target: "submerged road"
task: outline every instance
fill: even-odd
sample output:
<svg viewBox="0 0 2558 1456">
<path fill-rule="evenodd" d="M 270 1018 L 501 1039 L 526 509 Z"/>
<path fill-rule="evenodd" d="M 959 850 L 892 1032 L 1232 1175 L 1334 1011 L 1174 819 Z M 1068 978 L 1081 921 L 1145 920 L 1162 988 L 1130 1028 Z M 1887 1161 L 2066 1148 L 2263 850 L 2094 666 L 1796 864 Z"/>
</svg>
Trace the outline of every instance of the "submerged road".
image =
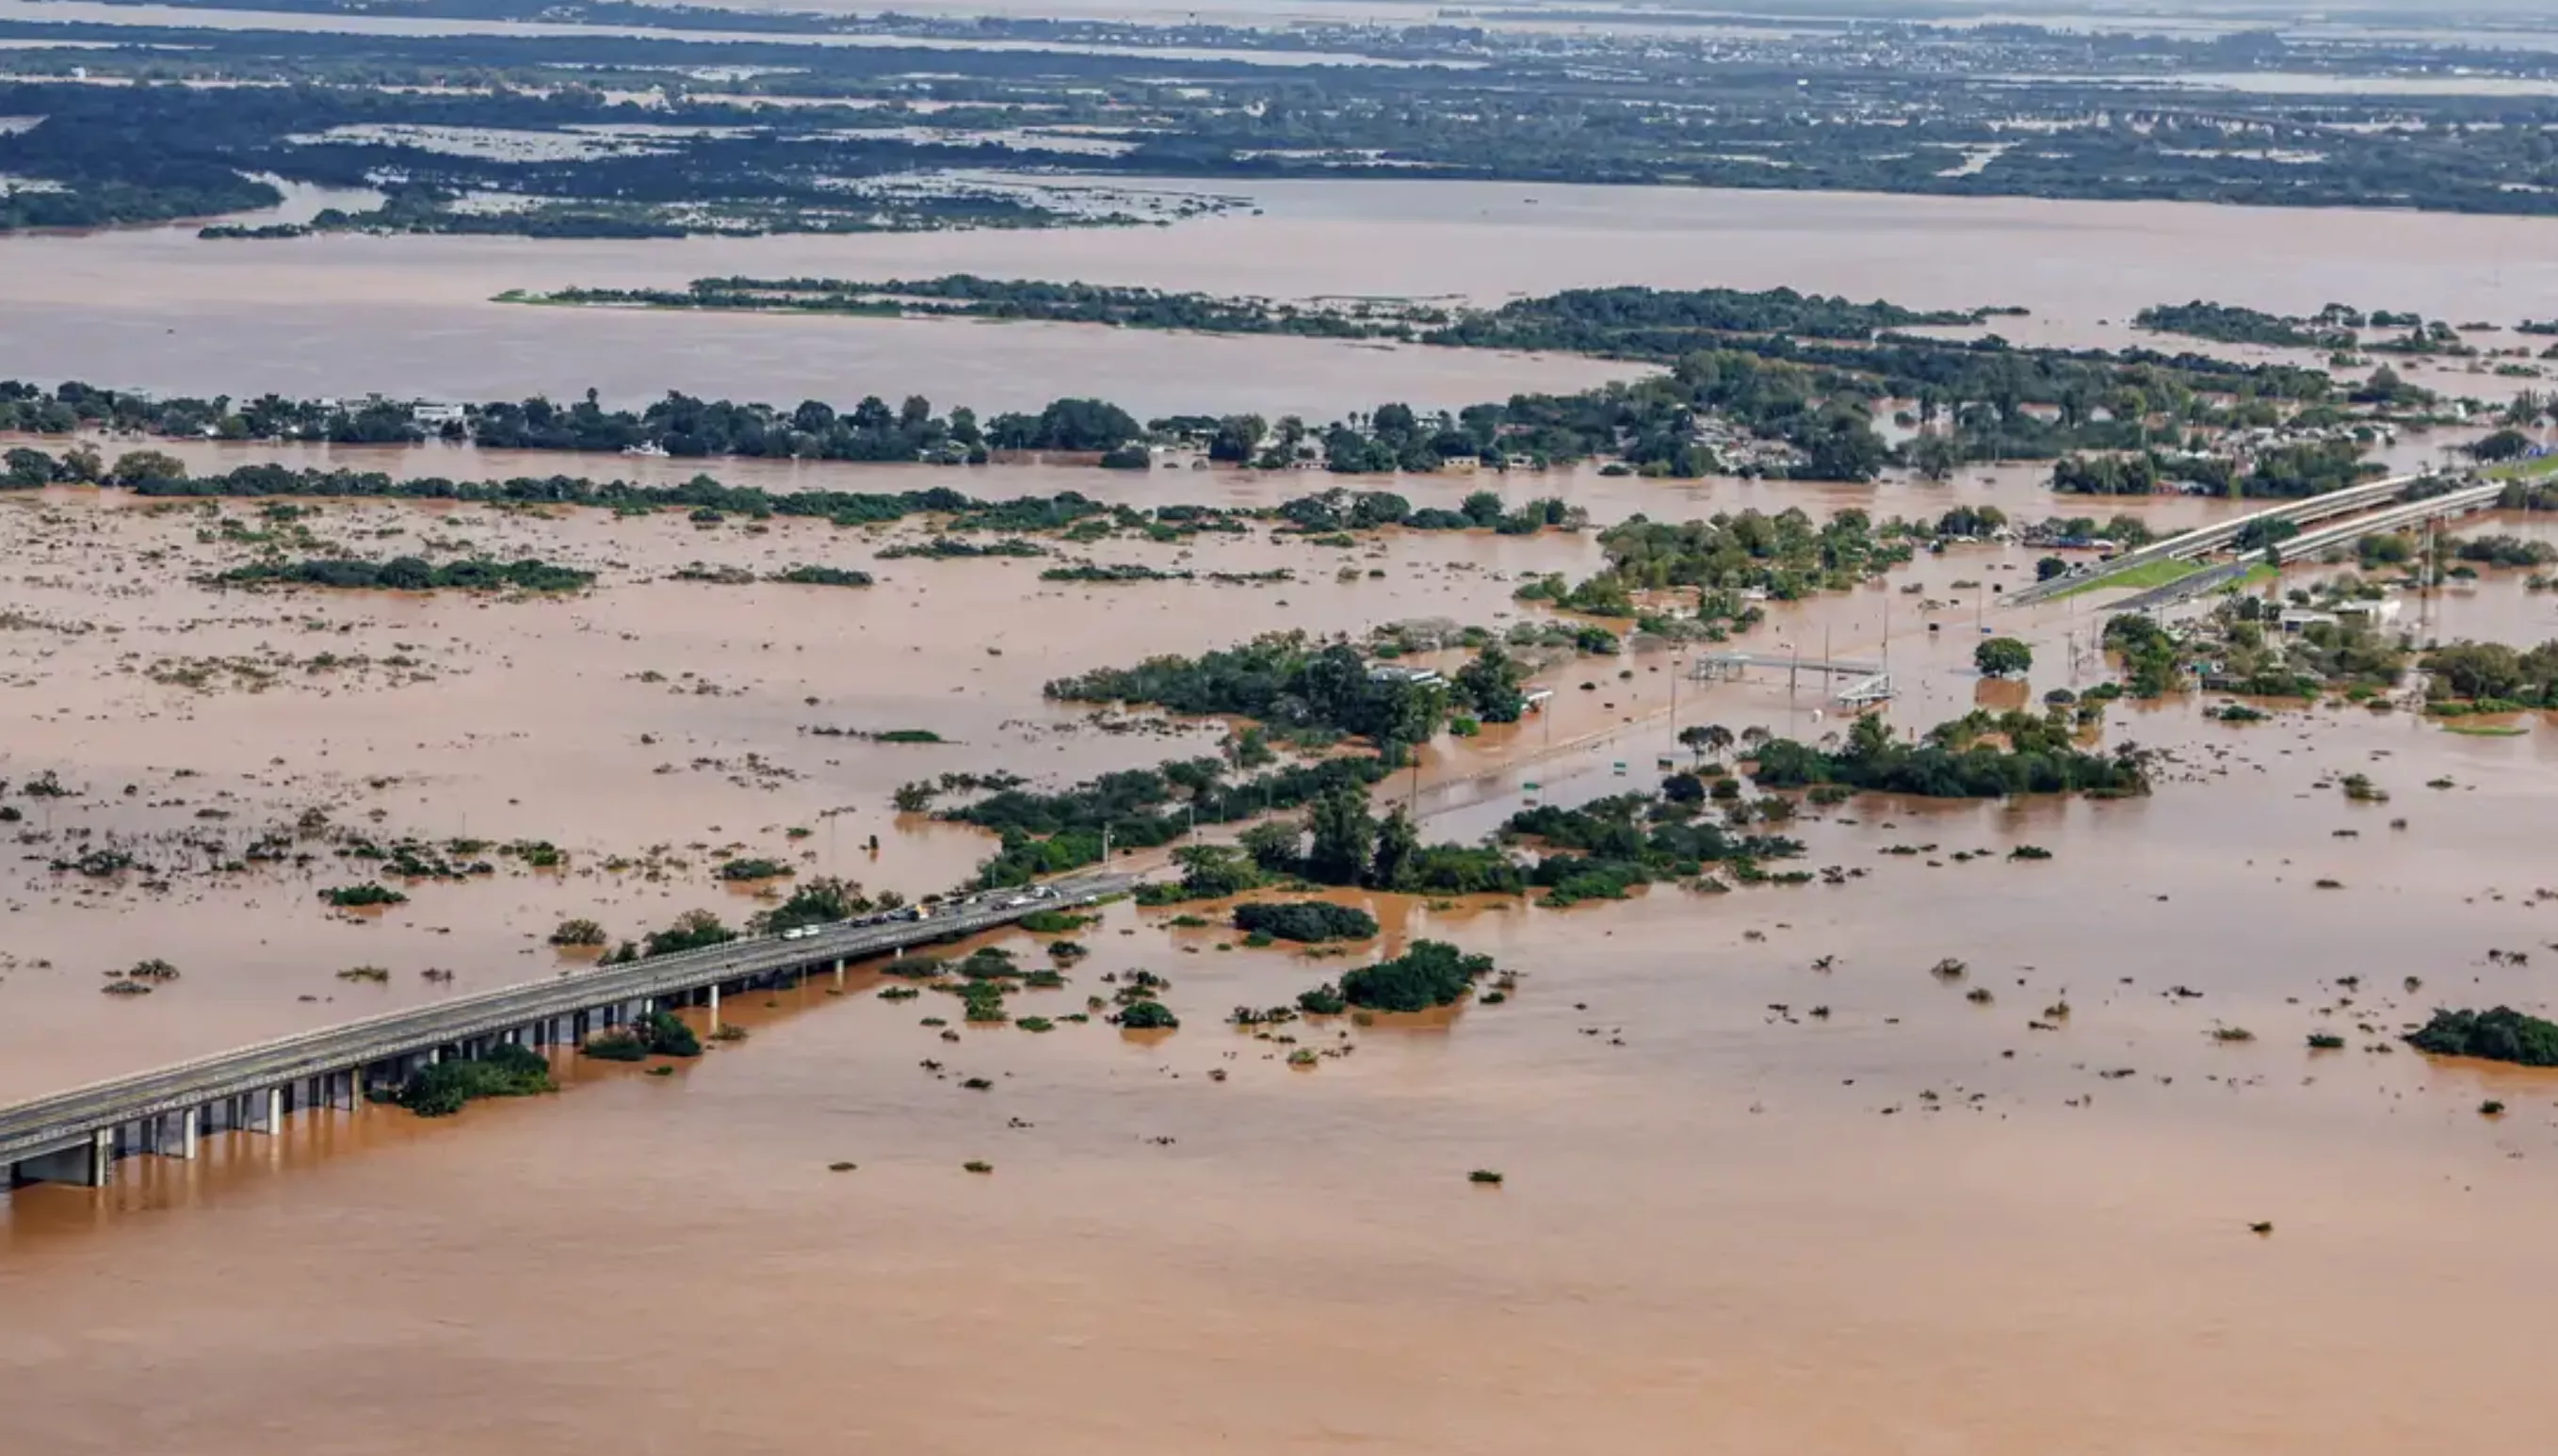
<svg viewBox="0 0 2558 1456">
<path fill-rule="evenodd" d="M 1052 884 L 1039 898 L 1020 890 L 999 891 L 940 907 L 926 919 L 872 925 L 840 924 L 793 937 L 767 937 L 575 971 L 552 980 L 505 987 L 304 1033 L 0 1107 L 0 1188 L 30 1178 L 102 1184 L 115 1156 L 124 1151 L 168 1151 L 191 1157 L 199 1129 L 222 1125 L 272 1131 L 277 1117 L 292 1107 L 359 1100 L 370 1084 L 406 1076 L 415 1065 L 502 1040 L 536 1047 L 576 1042 L 590 1027 L 630 1021 L 669 999 L 767 978 L 841 969 L 845 962 L 1006 926 L 1041 911 L 1086 904 L 1131 888 L 1134 875 L 1097 874 Z"/>
</svg>

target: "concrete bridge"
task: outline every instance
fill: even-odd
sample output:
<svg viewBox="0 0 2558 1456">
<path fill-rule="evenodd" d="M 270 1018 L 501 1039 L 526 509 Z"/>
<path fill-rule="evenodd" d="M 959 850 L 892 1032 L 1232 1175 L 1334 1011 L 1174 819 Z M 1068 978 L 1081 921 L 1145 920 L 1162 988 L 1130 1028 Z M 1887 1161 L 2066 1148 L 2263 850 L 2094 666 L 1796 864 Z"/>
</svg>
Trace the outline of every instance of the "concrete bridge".
<svg viewBox="0 0 2558 1456">
<path fill-rule="evenodd" d="M 2433 477 L 2407 474 L 2297 500 L 2280 503 L 2114 555 L 2106 561 L 2026 587 L 2005 597 L 2007 606 L 2028 606 L 2061 593 L 2083 589 L 2122 572 L 2158 561 L 2190 559 L 2232 547 L 2238 536 L 2251 525 L 2287 520 L 2301 525 L 2398 505 L 2407 490 Z M 2363 523 L 2356 521 L 2339 529 L 2353 529 Z"/>
<path fill-rule="evenodd" d="M 1099 873 L 1039 891 L 1003 890 L 940 906 L 924 919 L 872 925 L 840 924 L 800 935 L 744 940 L 457 998 L 297 1035 L 0 1107 L 0 1189 L 38 1180 L 105 1186 L 118 1158 L 143 1152 L 192 1159 L 200 1134 L 228 1128 L 272 1132 L 295 1109 L 357 1106 L 371 1090 L 403 1083 L 414 1070 L 449 1056 L 476 1056 L 502 1042 L 538 1048 L 579 1045 L 593 1031 L 633 1021 L 669 1005 L 700 1001 L 716 1012 L 722 992 L 793 980 L 814 972 L 842 976 L 848 961 L 1005 926 L 1039 911 L 1088 903 L 1130 887 L 1134 877 Z"/>
<path fill-rule="evenodd" d="M 2350 546 L 2364 535 L 2392 531 L 2400 527 L 2495 508 L 2504 490 L 2503 483 L 2488 483 L 2386 509 L 2337 524 L 2272 543 L 2269 548 L 2280 563 L 2313 559 L 2329 549 Z"/>
</svg>

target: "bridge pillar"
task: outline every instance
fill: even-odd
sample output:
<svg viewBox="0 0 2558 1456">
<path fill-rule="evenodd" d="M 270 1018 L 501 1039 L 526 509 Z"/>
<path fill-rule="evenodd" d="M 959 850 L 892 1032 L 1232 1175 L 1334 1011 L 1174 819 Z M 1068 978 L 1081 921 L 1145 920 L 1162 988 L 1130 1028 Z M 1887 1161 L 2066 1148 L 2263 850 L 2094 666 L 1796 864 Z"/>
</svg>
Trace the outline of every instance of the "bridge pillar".
<svg viewBox="0 0 2558 1456">
<path fill-rule="evenodd" d="M 832 967 L 833 977 L 836 988 L 841 989 L 845 983 L 846 965 L 846 957 L 838 956 L 833 959 Z"/>
<path fill-rule="evenodd" d="M 243 1124 L 250 1130 L 269 1135 L 278 1134 L 284 1109 L 284 1092 L 279 1088 L 251 1093 L 248 1097 L 249 1110 Z"/>
<path fill-rule="evenodd" d="M 201 1114 L 198 1108 L 190 1108 L 179 1114 L 179 1131 L 173 1156 L 183 1160 L 194 1160 L 198 1155 L 198 1140 L 201 1129 Z"/>
<path fill-rule="evenodd" d="M 25 1182 L 56 1182 L 95 1188 L 108 1186 L 114 1160 L 115 1132 L 105 1128 L 74 1146 L 0 1168 L 0 1187 Z"/>
<path fill-rule="evenodd" d="M 720 1028 L 721 988 L 715 981 L 706 990 L 706 1004 L 710 1029 L 715 1032 Z"/>
</svg>

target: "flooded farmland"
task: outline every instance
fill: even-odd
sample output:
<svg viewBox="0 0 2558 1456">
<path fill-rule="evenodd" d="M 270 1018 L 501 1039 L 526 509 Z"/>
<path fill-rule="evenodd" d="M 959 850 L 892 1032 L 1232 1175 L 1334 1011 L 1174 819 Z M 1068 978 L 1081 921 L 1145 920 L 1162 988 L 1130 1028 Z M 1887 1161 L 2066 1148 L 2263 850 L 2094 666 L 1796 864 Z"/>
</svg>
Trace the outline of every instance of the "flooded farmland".
<svg viewBox="0 0 2558 1456">
<path fill-rule="evenodd" d="M 2389 1456 L 2421 1444 L 2536 1451 L 2537 1292 L 2558 1269 L 2537 1230 L 2558 1155 L 2558 1078 L 2418 1056 L 2397 1034 L 2436 1005 L 2549 1004 L 2558 725 L 2525 713 L 2476 737 L 2413 713 L 2268 703 L 2258 723 L 2207 718 L 2219 694 L 2112 708 L 2103 739 L 2161 751 L 2150 797 L 1954 804 L 1861 795 L 1787 826 L 1838 883 L 1649 890 L 1574 909 L 1338 892 L 1378 916 L 1384 949 L 1444 937 L 1520 974 L 1508 998 L 1416 1017 L 1308 1018 L 1272 1040 L 1222 1023 L 1232 1007 L 1284 1004 L 1349 962 L 1241 942 L 1216 907 L 1108 907 L 1064 986 L 1019 997 L 1058 1026 L 931 1027 L 873 970 L 728 1003 L 746 1036 L 665 1077 L 560 1058 L 561 1092 L 424 1121 L 388 1106 L 295 1117 L 284 1135 L 216 1134 L 199 1161 L 130 1158 L 108 1191 L 30 1186 L 0 1201 L 0 1383 L 27 1448 L 57 1453 L 688 1449 L 1124 1453 L 1808 1451 Z M 1195 571 L 1200 580 L 1042 582 L 1044 559 L 900 559 L 935 527 L 326 501 L 309 516 L 63 488 L 0 499 L 0 773 L 18 809 L 0 887 L 0 1100 L 593 963 L 545 941 L 570 916 L 631 936 L 701 907 L 738 924 L 766 902 L 715 875 L 729 854 L 919 896 L 966 877 L 995 839 L 893 807 L 898 785 L 946 773 L 1019 772 L 1044 788 L 1216 748 L 1226 727 L 1051 702 L 1049 679 L 1293 629 L 1324 637 L 1421 617 L 1497 627 L 1540 618 L 1520 580 L 1600 564 L 1590 533 L 1381 530 L 1341 547 L 1268 532 L 1086 542 L 1067 558 Z M 2193 291 L 2161 256 L 2221 237 L 2231 299 L 2313 309 L 2328 297 L 2514 319 L 2540 272 L 2522 223 L 2409 217 L 2271 239 L 2242 212 L 1488 188 L 1350 217 L 1339 194 L 1271 190 L 1266 217 L 1132 233 L 605 245 L 348 238 L 226 251 L 161 232 L 0 242 L 0 372 L 191 388 L 329 388 L 481 397 L 576 386 L 842 398 L 915 389 L 1004 406 L 1088 390 L 1149 407 L 1348 409 L 1588 383 L 1613 365 L 1165 335 L 511 310 L 482 301 L 506 286 L 678 280 L 700 273 L 1001 270 L 1259 292 L 1501 292 L 1585 282 L 1791 284 L 1935 303 L 2024 301 L 2060 331 Z M 1544 661 L 1545 711 L 1434 745 L 1376 798 L 1413 805 L 1429 838 L 1474 840 L 1520 806 L 1649 789 L 1699 722 L 1815 740 L 1844 726 L 1820 684 L 1690 679 L 1697 646 Z M 2117 675 L 2094 645 L 2113 593 L 2005 608 L 2043 552 L 1984 543 L 1921 555 L 1875 586 L 1769 607 L 1746 649 L 1888 664 L 1896 734 Z M 2036 465 L 1927 486 L 1647 481 L 1581 471 L 1397 480 L 1418 506 L 1560 495 L 1602 523 L 1739 510 L 2137 514 L 2168 531 L 2242 509 L 2197 498 L 2054 499 Z M 712 462 L 729 484 L 1267 507 L 1317 486 L 1299 475 Z M 529 556 L 597 574 L 571 595 L 242 590 L 206 584 L 287 527 L 357 555 Z M 196 443 L 171 447 L 196 472 L 265 461 L 482 479 L 569 471 L 674 484 L 694 461 Z M 378 910 L 333 910 L 321 892 L 370 876 L 349 845 L 403 837 L 553 846 Z M 2408 605 L 2425 636 L 2558 639 L 2558 602 L 2500 568 Z M 1143 1035 L 1061 1019 L 1137 970 L 1164 977 L 1180 1030 Z M 2032 644 L 2025 682 L 1985 681 L 1971 660 L 1986 628 Z M 182 973 L 145 996 L 100 995 L 103 973 L 158 956 Z M 749 580 L 797 564 L 873 573 L 860 590 Z M 2558 541 L 2545 517 L 2487 516 L 2461 527 Z M 228 867 L 275 833 L 292 854 Z M 926 729 L 939 744 L 836 735 Z"/>
<path fill-rule="evenodd" d="M 1145 185 L 1243 197 L 1249 210 L 1166 226 L 635 241 L 343 236 L 207 244 L 182 227 L 0 240 L 0 341 L 15 375 L 155 390 L 485 399 L 598 390 L 610 404 L 640 403 L 668 391 L 781 401 L 917 393 L 985 410 L 1038 407 L 1067 388 L 1116 400 L 1140 415 L 1250 410 L 1327 418 L 1391 399 L 1444 409 L 1529 390 L 1570 390 L 1641 370 L 1585 359 L 1039 324 L 539 309 L 491 301 L 508 289 L 678 287 L 699 276 L 918 278 L 957 272 L 1289 299 L 1335 296 L 1453 297 L 1486 304 L 1577 286 L 1790 288 L 1931 308 L 2020 305 L 2031 317 L 1997 320 L 1997 332 L 2026 345 L 2205 347 L 2131 330 L 2139 309 L 2196 296 L 2190 258 L 2212 258 L 2209 295 L 2232 304 L 2307 315 L 2334 301 L 2508 326 L 2534 314 L 2558 283 L 2548 219 L 2186 206 L 1479 183 L 1277 182 Z M 2446 391 L 2494 396 L 2513 387 L 2461 362 L 2415 362 L 2401 369 Z"/>
<path fill-rule="evenodd" d="M 2118 715 L 2114 729 L 2175 756 L 2148 801 L 1956 808 L 1864 799 L 1806 819 L 1808 862 L 1866 871 L 1848 883 L 1558 911 L 1378 902 L 1390 941 L 1448 935 L 1523 973 L 1521 993 L 1426 1027 L 1306 1028 L 1334 1057 L 1308 1073 L 1218 1018 L 1335 972 L 1123 906 L 1110 911 L 1059 1011 L 1103 972 L 1156 971 L 1187 1024 L 1167 1041 L 980 1027 L 949 1048 L 868 979 L 735 1000 L 752 1037 L 666 1083 L 578 1068 L 563 1094 L 423 1124 L 387 1108 L 301 1118 L 285 1139 L 225 1134 L 194 1165 L 139 1160 L 108 1195 L 34 1187 L 7 1200 L 0 1290 L 23 1311 L 0 1351 L 64 1395 L 29 1416 L 47 1450 L 127 1450 L 186 1413 L 189 1448 L 222 1453 L 272 1439 L 385 1452 L 488 1430 L 482 1401 L 549 1413 L 504 1428 L 571 1452 L 626 1444 L 615 1424 L 712 1408 L 727 1439 L 774 1450 L 939 1438 L 1073 1450 L 1296 1449 L 1352 1438 L 1409 1450 L 1668 1449 L 1707 1429 L 1723 1447 L 2028 1449 L 2382 1452 L 2447 1421 L 2481 1449 L 2517 1449 L 2524 1280 L 2478 1270 L 2481 1245 L 2529 1261 L 2558 1084 L 2366 1051 L 2302 1052 L 2307 1030 L 2422 1015 L 2405 975 L 2466 1001 L 2531 997 L 2540 973 L 2483 959 L 2535 939 L 2531 838 L 2558 784 L 2546 734 L 2460 739 L 2418 719 L 2290 712 L 2243 728 L 2204 721 L 2190 698 Z M 74 796 L 46 801 L 11 883 L 1 1093 L 27 1093 L 385 1006 L 579 969 L 540 938 L 563 915 L 630 927 L 752 904 L 708 878 L 711 850 L 733 845 L 914 894 L 958 879 L 991 841 L 890 811 L 888 790 L 927 771 L 1005 767 L 1060 782 L 1181 751 L 1183 739 L 1096 733 L 1037 690 L 1048 677 L 1284 628 L 1343 633 L 1417 615 L 1501 623 L 1518 572 L 1589 569 L 1587 537 L 1403 534 L 1343 554 L 1255 536 L 1183 547 L 1200 570 L 1296 569 L 1285 586 L 1038 584 L 1033 561 L 877 561 L 896 531 L 337 504 L 306 524 L 334 540 L 456 538 L 599 570 L 594 591 L 561 601 L 207 590 L 190 578 L 238 554 L 217 521 L 252 511 L 53 493 L 12 503 L 2 658 L 13 777 L 56 770 Z M 1648 775 L 1683 720 L 1819 734 L 1820 693 L 1683 681 L 1667 652 L 1558 665 L 1553 715 L 1435 751 L 1410 793 L 1434 837 L 1483 833 L 1529 792 L 1576 802 Z M 569 865 L 415 891 L 387 912 L 330 912 L 338 861 L 220 876 L 172 844 L 156 891 L 46 870 L 71 836 L 239 835 L 311 808 L 373 833 L 555 841 Z M 1907 567 L 1934 614 L 1886 589 L 1783 608 L 1761 644 L 1884 654 L 1908 686 L 1892 721 L 1918 728 L 1999 694 L 1967 662 L 1984 583 L 2031 565 L 2031 552 L 1983 546 Z M 2054 659 L 2035 686 L 2093 680 L 2087 608 L 2066 600 L 2005 617 Z M 675 581 L 691 561 L 873 568 L 869 591 Z M 2442 611 L 2528 641 L 2550 613 L 2509 578 L 2444 600 Z M 110 1349 L 182 1383 L 174 1402 L 111 1408 Z M 96 995 L 98 971 L 156 954 L 185 976 L 131 1002 Z M 816 1358 L 847 1373 L 744 1401 L 716 1397 L 781 1362 Z M 933 728 L 942 747 L 810 738 L 816 725 Z M 2347 769 L 2379 775 L 2400 802 L 2375 810 L 2315 787 Z M 313 1319 L 246 1321 L 227 1292 L 249 1278 Z M 590 1302 L 636 1280 L 661 1315 L 595 1322 Z M 2071 1373 L 2099 1367 L 2186 1392 L 2145 1401 Z M 1926 974 L 1944 956 L 1969 962 L 1985 1007 Z M 2074 1012 L 2057 1033 L 2025 1024 L 2060 999 Z M 99 1306 L 95 1260 L 133 1291 Z M 1273 1401 L 1270 1369 L 1310 1392 Z"/>
</svg>

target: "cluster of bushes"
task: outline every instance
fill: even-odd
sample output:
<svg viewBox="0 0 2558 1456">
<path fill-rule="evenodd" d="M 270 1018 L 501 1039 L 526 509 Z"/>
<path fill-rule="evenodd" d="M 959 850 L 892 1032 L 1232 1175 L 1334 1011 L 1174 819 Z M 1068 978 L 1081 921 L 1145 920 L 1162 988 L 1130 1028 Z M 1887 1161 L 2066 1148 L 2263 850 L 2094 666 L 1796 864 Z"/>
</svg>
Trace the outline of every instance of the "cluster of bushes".
<svg viewBox="0 0 2558 1456">
<path fill-rule="evenodd" d="M 2441 1055 L 2470 1057 L 2533 1067 L 2558 1067 L 2558 1024 L 2501 1006 L 2487 1011 L 2437 1010 L 2425 1026 L 2407 1037 L 2408 1043 L 2423 1051 Z"/>
<path fill-rule="evenodd" d="M 1818 523 L 1798 508 L 1771 515 L 1751 509 L 1678 524 L 1635 518 L 1602 532 L 1599 538 L 1608 562 L 1606 569 L 1573 588 L 1562 588 L 1559 578 L 1531 583 L 1517 593 L 1522 599 L 1550 601 L 1557 606 L 1602 616 L 1634 617 L 1634 593 L 1693 587 L 1702 593 L 1762 591 L 1775 600 L 1799 600 L 1820 591 L 1849 588 L 1913 557 L 1915 548 L 1905 539 L 1886 539 L 1865 511 L 1847 509 Z"/>
<path fill-rule="evenodd" d="M 1131 1002 L 1116 1014 L 1113 1020 L 1124 1030 L 1164 1030 L 1177 1029 L 1179 1025 L 1178 1017 L 1159 1001 L 1143 999 Z"/>
<path fill-rule="evenodd" d="M 582 1054 L 606 1061 L 637 1062 L 651 1056 L 689 1058 L 701 1055 L 701 1044 L 692 1029 L 674 1014 L 659 1009 L 626 1026 L 605 1031 L 589 1038 L 581 1049 Z"/>
<path fill-rule="evenodd" d="M 1318 648 L 1303 632 L 1267 635 L 1236 649 L 1208 652 L 1195 659 L 1174 655 L 1150 658 L 1131 668 L 1103 669 L 1047 683 L 1045 694 L 1061 701 L 1149 704 L 1178 713 L 1235 715 L 1286 729 L 1326 731 L 1368 738 L 1392 761 L 1441 730 L 1452 707 L 1465 707 L 1483 722 L 1514 722 L 1524 710 L 1523 669 L 1496 645 L 1489 645 L 1449 682 L 1419 682 L 1396 674 L 1375 675 L 1361 653 L 1344 644 Z"/>
<path fill-rule="evenodd" d="M 1454 510 L 1443 508 L 1414 508 L 1407 498 L 1392 492 L 1350 492 L 1338 489 L 1287 501 L 1276 508 L 1276 514 L 1300 532 L 1317 534 L 1391 526 L 1420 530 L 1490 529 L 1504 535 L 1529 535 L 1550 527 L 1578 528 L 1587 513 L 1553 497 L 1528 502 L 1515 511 L 1508 510 L 1497 494 L 1487 490 L 1471 493 Z"/>
<path fill-rule="evenodd" d="M 546 1058 L 529 1048 L 502 1043 L 480 1059 L 445 1061 L 414 1071 L 395 1095 L 397 1103 L 423 1118 L 456 1114 L 469 1101 L 481 1098 L 530 1095 L 557 1091 Z"/>
<path fill-rule="evenodd" d="M 768 580 L 778 583 L 845 587 L 868 587 L 875 583 L 870 573 L 857 570 L 822 566 L 796 565 L 771 575 Z"/>
<path fill-rule="evenodd" d="M 1553 849 L 1574 851 L 1546 854 L 1527 875 L 1530 883 L 1548 890 L 1546 904 L 1557 907 L 1592 899 L 1623 899 L 1634 888 L 1659 880 L 1692 878 L 1716 861 L 1752 864 L 1761 859 L 1791 857 L 1803 852 L 1799 841 L 1776 835 L 1730 835 L 1701 816 L 1706 790 L 1695 776 L 1681 774 L 1665 782 L 1660 798 L 1634 794 L 1604 798 L 1574 808 L 1541 805 L 1514 813 L 1500 828 L 1504 840 L 1534 839 Z"/>
<path fill-rule="evenodd" d="M 1238 931 L 1296 943 L 1317 944 L 1333 941 L 1359 941 L 1374 938 L 1380 930 L 1374 918 L 1363 910 L 1317 901 L 1250 903 L 1234 908 L 1232 923 Z"/>
<path fill-rule="evenodd" d="M 2509 702 L 2523 708 L 2558 704 L 2558 640 L 2522 652 L 2501 644 L 2458 643 L 2435 649 L 2420 659 L 2420 665 L 2432 675 L 2434 689 L 2442 696 L 2457 699 Z"/>
<path fill-rule="evenodd" d="M 536 592 L 578 591 L 592 584 L 596 574 L 529 558 L 508 562 L 475 559 L 434 565 L 419 557 L 405 556 L 379 562 L 346 558 L 317 558 L 294 562 L 259 562 L 232 568 L 210 579 L 219 585 L 304 585 L 331 588 L 416 591 L 509 589 Z"/>
<path fill-rule="evenodd" d="M 650 956 L 707 947 L 736 940 L 739 933 L 727 927 L 711 911 L 695 910 L 682 915 L 665 930 L 648 933 L 642 945 L 627 941 L 603 961 L 607 964 L 623 963 Z"/>
<path fill-rule="evenodd" d="M 881 909 L 892 909 L 903 903 L 903 897 L 891 891 L 874 900 L 858 884 L 836 877 L 817 877 L 795 885 L 790 896 L 782 903 L 753 917 L 749 928 L 756 934 L 773 935 L 813 925 L 824 925 L 851 919 Z"/>
<path fill-rule="evenodd" d="M 1421 939 L 1403 955 L 1351 970 L 1342 977 L 1338 988 L 1339 998 L 1350 1006 L 1381 1011 L 1417 1011 L 1455 1003 L 1469 992 L 1475 980 L 1494 969 L 1492 956 L 1464 953 L 1450 944 Z"/>
<path fill-rule="evenodd" d="M 2107 755 L 2084 752 L 2072 746 L 2072 718 L 2062 709 L 2041 716 L 2016 711 L 1997 715 L 1977 712 L 1935 727 L 1917 746 L 1896 742 L 1879 716 L 1859 717 L 1841 751 L 1834 753 L 1786 739 L 1772 740 L 1759 749 L 1753 776 L 1761 788 L 1785 789 L 1836 783 L 1856 790 L 1937 798 L 1993 798 L 2032 793 L 2083 793 L 2116 798 L 2145 794 L 2149 786 L 2145 755 L 2129 748 Z M 2005 740 L 2004 748 L 1982 741 L 1992 737 Z"/>
<path fill-rule="evenodd" d="M 1225 780 L 1226 764 L 1216 759 L 1170 761 L 1152 770 L 1118 771 L 1050 795 L 1008 786 L 971 804 L 943 811 L 941 817 L 997 831 L 1003 837 L 999 853 L 979 867 L 978 883 L 986 886 L 1015 885 L 1100 861 L 1104 829 L 1112 846 L 1141 849 L 1172 843 L 1196 824 L 1241 821 L 1270 810 L 1294 807 L 1348 792 L 1359 796 L 1388 772 L 1378 758 L 1334 757 L 1236 782 Z"/>
</svg>

